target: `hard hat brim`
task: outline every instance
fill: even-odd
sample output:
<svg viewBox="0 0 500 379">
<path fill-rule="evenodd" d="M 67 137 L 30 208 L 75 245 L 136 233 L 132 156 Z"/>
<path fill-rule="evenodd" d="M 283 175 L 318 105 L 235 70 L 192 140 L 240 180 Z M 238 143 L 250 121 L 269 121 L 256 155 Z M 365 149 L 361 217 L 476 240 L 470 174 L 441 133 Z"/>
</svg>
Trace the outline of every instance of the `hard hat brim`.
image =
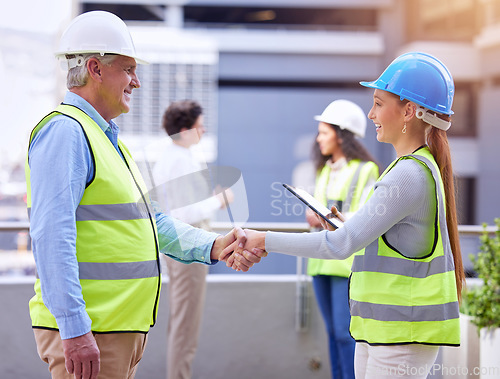
<svg viewBox="0 0 500 379">
<path fill-rule="evenodd" d="M 342 126 L 336 124 L 332 124 L 323 118 L 322 119 L 321 115 L 317 115 L 313 117 L 314 119 L 314 120 L 325 123 L 331 125 L 335 125 L 344 130 L 345 128 Z M 366 133 L 360 133 L 359 131 L 353 132 L 355 131 L 350 130 L 355 136 L 360 138 L 364 138 L 365 134 Z M 348 128 L 347 130 L 349 130 Z"/>
<path fill-rule="evenodd" d="M 376 81 L 369 82 L 365 81 L 361 81 L 360 83 L 359 81 L 359 84 L 365 87 L 372 88 L 379 88 L 374 84 L 375 82 Z"/>
<path fill-rule="evenodd" d="M 377 81 L 368 82 L 364 81 L 358 82 L 363 86 L 369 88 L 377 89 L 389 92 L 394 94 L 400 97 L 401 100 L 406 99 L 415 103 L 422 106 L 423 107 L 428 109 L 426 106 L 426 104 L 417 100 L 408 98 L 403 96 L 399 93 L 382 88 L 380 81 L 381 80 L 377 80 Z M 436 110 L 433 110 L 433 111 L 450 116 L 454 114 L 454 113 L 450 108 L 449 112 L 445 113 L 440 112 Z"/>
<path fill-rule="evenodd" d="M 89 54 L 111 54 L 120 55 L 128 57 L 135 59 L 136 63 L 139 64 L 147 65 L 151 64 L 147 61 L 143 59 L 136 56 L 129 55 L 116 53 L 107 51 L 71 51 L 69 52 L 58 52 L 54 53 L 54 56 L 59 59 L 66 59 L 65 57 L 68 55 Z"/>
</svg>

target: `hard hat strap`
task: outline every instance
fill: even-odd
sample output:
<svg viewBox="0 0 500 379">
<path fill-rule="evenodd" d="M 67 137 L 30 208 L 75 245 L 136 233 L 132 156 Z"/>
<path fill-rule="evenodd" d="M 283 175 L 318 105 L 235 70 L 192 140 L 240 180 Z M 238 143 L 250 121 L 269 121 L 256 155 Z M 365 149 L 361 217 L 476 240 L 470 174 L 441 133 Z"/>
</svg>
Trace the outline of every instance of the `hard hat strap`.
<svg viewBox="0 0 500 379">
<path fill-rule="evenodd" d="M 418 106 L 416 112 L 416 118 L 421 119 L 425 122 L 439 129 L 446 131 L 450 128 L 451 124 L 451 122 L 450 121 L 446 121 L 440 118 L 436 115 L 428 112 L 429 111 L 425 108 Z"/>
<path fill-rule="evenodd" d="M 73 68 L 76 67 L 81 66 L 84 64 L 85 60 L 83 55 L 79 54 L 77 55 L 73 55 L 70 59 L 68 55 L 66 59 L 67 60 L 68 70 Z"/>
</svg>

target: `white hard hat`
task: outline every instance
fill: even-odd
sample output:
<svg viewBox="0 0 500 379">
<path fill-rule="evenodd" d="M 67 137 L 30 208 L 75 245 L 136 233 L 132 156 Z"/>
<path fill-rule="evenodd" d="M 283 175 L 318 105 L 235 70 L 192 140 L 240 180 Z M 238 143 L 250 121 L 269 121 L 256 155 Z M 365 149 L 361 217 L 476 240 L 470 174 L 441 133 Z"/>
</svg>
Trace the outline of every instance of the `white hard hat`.
<svg viewBox="0 0 500 379">
<path fill-rule="evenodd" d="M 91 11 L 80 15 L 74 18 L 63 33 L 60 41 L 58 50 L 55 54 L 57 58 L 64 58 L 68 55 L 75 55 L 87 53 L 114 54 L 122 55 L 134 58 L 138 64 L 146 64 L 149 63 L 137 57 L 135 47 L 129 31 L 124 21 L 112 13 L 104 11 Z M 79 59 L 68 59 L 68 68 L 79 66 Z"/>
<path fill-rule="evenodd" d="M 314 117 L 315 120 L 338 126 L 342 129 L 345 129 L 350 131 L 360 138 L 364 137 L 367 123 L 367 118 L 361 107 L 351 101 L 345 100 L 335 100 L 326 107 L 322 114 Z"/>
</svg>

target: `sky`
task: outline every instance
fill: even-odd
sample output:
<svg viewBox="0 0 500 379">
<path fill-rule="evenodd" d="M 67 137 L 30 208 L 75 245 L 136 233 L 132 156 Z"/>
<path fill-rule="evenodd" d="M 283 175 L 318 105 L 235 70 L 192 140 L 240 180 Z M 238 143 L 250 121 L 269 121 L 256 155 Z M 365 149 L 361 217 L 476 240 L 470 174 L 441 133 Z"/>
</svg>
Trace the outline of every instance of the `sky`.
<svg viewBox="0 0 500 379">
<path fill-rule="evenodd" d="M 2 5 L 2 12 L 0 12 L 0 28 L 10 29 L 14 31 L 23 31 L 47 34 L 52 34 L 58 32 L 65 24 L 71 16 L 73 0 L 7 0 L 6 4 Z"/>
</svg>

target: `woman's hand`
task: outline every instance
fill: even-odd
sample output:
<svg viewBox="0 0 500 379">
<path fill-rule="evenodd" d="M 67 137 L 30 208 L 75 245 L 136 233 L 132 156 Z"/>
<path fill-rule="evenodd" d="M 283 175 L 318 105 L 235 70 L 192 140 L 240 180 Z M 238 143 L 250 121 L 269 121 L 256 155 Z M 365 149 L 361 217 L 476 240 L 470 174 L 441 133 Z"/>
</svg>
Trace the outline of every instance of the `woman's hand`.
<svg viewBox="0 0 500 379">
<path fill-rule="evenodd" d="M 306 220 L 310 226 L 316 228 L 321 227 L 321 223 L 319 221 L 316 213 L 309 208 L 307 208 L 306 211 Z"/>
<path fill-rule="evenodd" d="M 327 215 L 328 218 L 336 218 L 343 222 L 347 219 L 338 211 L 338 210 L 335 206 L 331 206 L 331 214 Z M 335 229 L 332 225 L 322 218 L 315 213 L 316 218 L 320 224 L 323 228 L 330 231 L 334 231 Z"/>
<path fill-rule="evenodd" d="M 265 250 L 265 232 L 259 232 L 245 228 L 244 233 L 246 237 L 246 243 L 240 243 L 236 240 L 226 247 L 219 256 L 219 260 L 226 261 L 226 265 L 238 271 L 247 271 L 255 263 L 259 263 L 262 257 L 266 257 L 268 254 Z M 240 228 L 235 228 L 233 231 L 238 229 L 241 230 Z"/>
</svg>

